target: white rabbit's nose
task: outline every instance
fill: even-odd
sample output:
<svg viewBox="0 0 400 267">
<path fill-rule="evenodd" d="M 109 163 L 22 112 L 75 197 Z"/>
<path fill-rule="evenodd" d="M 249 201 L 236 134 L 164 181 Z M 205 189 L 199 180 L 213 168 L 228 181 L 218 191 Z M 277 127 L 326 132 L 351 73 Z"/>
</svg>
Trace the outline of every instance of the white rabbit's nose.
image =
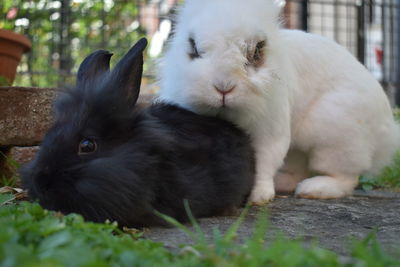
<svg viewBox="0 0 400 267">
<path fill-rule="evenodd" d="M 235 89 L 236 85 L 233 85 L 229 83 L 218 83 L 213 85 L 215 90 L 219 92 L 220 94 L 225 95 L 230 93 Z"/>
</svg>

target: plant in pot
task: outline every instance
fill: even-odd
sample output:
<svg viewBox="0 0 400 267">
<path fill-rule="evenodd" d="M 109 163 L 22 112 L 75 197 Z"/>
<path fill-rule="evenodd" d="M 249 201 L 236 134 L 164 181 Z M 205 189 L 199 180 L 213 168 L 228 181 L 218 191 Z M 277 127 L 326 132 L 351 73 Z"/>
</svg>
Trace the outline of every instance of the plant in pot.
<svg viewBox="0 0 400 267">
<path fill-rule="evenodd" d="M 16 73 L 17 67 L 22 57 L 23 53 L 30 51 L 32 45 L 29 39 L 25 36 L 21 34 L 14 32 L 12 25 L 3 24 L 0 28 L 0 86 L 8 86 L 12 84 L 14 80 Z M 16 15 L 17 11 L 16 9 L 10 9 L 6 16 L 6 19 L 15 15 Z"/>
</svg>

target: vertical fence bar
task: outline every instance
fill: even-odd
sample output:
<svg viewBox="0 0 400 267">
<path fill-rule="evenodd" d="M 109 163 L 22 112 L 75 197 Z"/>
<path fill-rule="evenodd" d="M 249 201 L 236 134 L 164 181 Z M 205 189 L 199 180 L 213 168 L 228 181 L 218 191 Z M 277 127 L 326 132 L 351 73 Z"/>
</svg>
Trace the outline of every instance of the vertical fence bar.
<svg viewBox="0 0 400 267">
<path fill-rule="evenodd" d="M 387 79 L 386 68 L 386 58 L 387 54 L 385 50 L 387 46 L 386 37 L 387 26 L 386 21 L 386 17 L 385 19 L 386 13 L 386 7 L 384 1 L 381 5 L 381 19 L 382 39 L 382 81 L 381 81 L 385 89 L 386 89 L 387 82 L 386 77 Z"/>
<path fill-rule="evenodd" d="M 302 0 L 300 4 L 300 21 L 301 29 L 305 31 L 308 31 L 308 27 L 309 5 L 309 0 Z"/>
<path fill-rule="evenodd" d="M 365 64 L 365 13 L 365 1 L 359 1 L 356 6 L 357 10 L 357 57 L 359 61 L 363 64 Z"/>
<path fill-rule="evenodd" d="M 395 102 L 396 106 L 400 107 L 400 0 L 395 1 L 396 15 L 396 30 L 397 34 L 396 38 L 397 52 L 397 64 L 396 77 L 395 86 L 396 84 Z"/>
<path fill-rule="evenodd" d="M 60 61 L 59 68 L 60 76 L 58 82 L 58 87 L 63 87 L 66 81 L 67 74 L 70 74 L 71 70 L 70 47 L 69 33 L 71 20 L 70 0 L 62 0 L 61 3 L 60 17 L 59 42 L 59 51 Z"/>
<path fill-rule="evenodd" d="M 100 48 L 105 49 L 107 48 L 106 35 L 106 25 L 107 23 L 106 18 L 105 1 L 106 0 L 102 0 L 101 18 L 102 22 L 101 29 L 101 43 Z"/>
<path fill-rule="evenodd" d="M 340 27 L 339 22 L 340 21 L 339 4 L 335 2 L 333 2 L 334 7 L 334 39 L 338 42 L 340 42 L 339 31 Z"/>
<path fill-rule="evenodd" d="M 389 51 L 390 56 L 389 59 L 389 70 L 390 68 L 389 75 L 389 80 L 390 84 L 395 82 L 395 77 L 394 77 L 396 69 L 396 64 L 395 59 L 394 61 L 396 55 L 395 48 L 395 10 L 394 5 L 392 0 L 390 0 L 389 6 L 389 11 L 390 15 L 389 16 L 389 26 L 390 30 L 388 38 L 389 38 L 389 46 L 390 44 Z"/>
<path fill-rule="evenodd" d="M 32 86 L 36 86 L 35 81 L 33 77 L 33 70 L 34 54 L 36 51 L 34 51 L 34 50 L 27 54 L 27 75 L 29 78 L 30 83 Z M 30 40 L 34 40 L 31 31 L 32 33 L 32 28 L 28 27 L 28 28 L 25 33 L 28 37 Z M 30 22 L 32 25 L 33 23 L 31 13 L 32 13 L 31 9 L 28 9 L 26 16 Z"/>
<path fill-rule="evenodd" d="M 375 15 L 375 9 L 374 11 L 375 5 L 374 0 L 369 0 L 368 3 L 368 8 L 369 12 L 368 17 L 368 23 L 371 24 L 373 23 Z"/>
</svg>

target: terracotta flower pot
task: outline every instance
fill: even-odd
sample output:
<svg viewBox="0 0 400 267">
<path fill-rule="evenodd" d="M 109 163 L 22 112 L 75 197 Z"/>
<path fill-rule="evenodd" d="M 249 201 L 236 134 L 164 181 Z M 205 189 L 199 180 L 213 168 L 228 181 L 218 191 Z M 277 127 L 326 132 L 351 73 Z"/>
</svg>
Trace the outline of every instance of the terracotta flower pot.
<svg viewBox="0 0 400 267">
<path fill-rule="evenodd" d="M 23 53 L 30 51 L 32 45 L 30 41 L 26 36 L 9 31 L 8 30 L 0 29 L 0 87 L 4 81 L 2 81 L 4 78 L 8 80 L 10 86 L 14 80 L 16 72 L 17 67 L 21 59 Z"/>
</svg>

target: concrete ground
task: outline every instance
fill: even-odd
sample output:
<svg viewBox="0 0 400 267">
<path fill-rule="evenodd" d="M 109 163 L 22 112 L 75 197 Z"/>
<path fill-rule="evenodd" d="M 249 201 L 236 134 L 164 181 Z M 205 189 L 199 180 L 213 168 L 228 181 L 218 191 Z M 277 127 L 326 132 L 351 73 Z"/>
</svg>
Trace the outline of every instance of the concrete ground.
<svg viewBox="0 0 400 267">
<path fill-rule="evenodd" d="M 281 232 L 291 239 L 302 238 L 306 243 L 317 242 L 320 246 L 334 251 L 344 256 L 348 255 L 352 238 L 361 239 L 365 237 L 372 231 L 376 230 L 378 239 L 385 248 L 390 249 L 394 247 L 400 248 L 400 193 L 396 193 L 373 191 L 367 193 L 358 191 L 351 197 L 335 200 L 312 200 L 289 197 L 276 198 L 273 202 L 267 205 L 268 215 L 270 219 L 270 227 L 266 240 L 272 240 L 276 232 Z M 174 251 L 178 251 L 181 244 L 190 244 L 194 242 L 187 235 L 177 228 L 152 228 L 144 234 L 146 238 L 164 243 L 166 247 Z M 202 229 L 208 238 L 212 238 L 212 229 L 217 228 L 223 233 L 238 217 L 236 216 L 224 217 L 205 218 L 199 220 Z M 238 232 L 238 242 L 251 235 L 260 207 L 252 207 Z"/>
</svg>

